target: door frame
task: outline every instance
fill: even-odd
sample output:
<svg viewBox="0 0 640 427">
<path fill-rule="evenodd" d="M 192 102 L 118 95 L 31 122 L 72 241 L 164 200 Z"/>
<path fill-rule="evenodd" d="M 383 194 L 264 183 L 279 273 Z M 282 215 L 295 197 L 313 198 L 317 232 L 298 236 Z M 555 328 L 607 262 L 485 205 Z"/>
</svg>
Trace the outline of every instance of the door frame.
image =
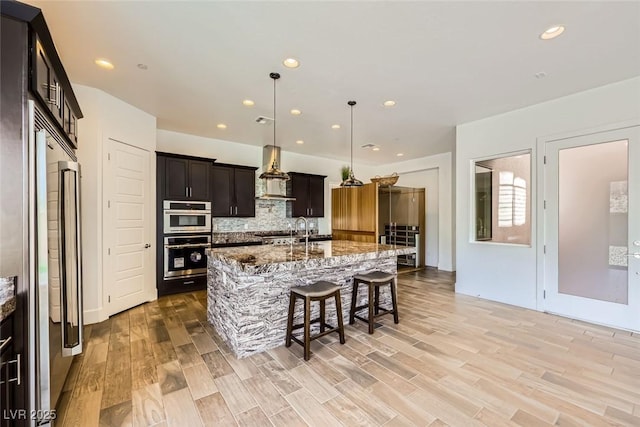
<svg viewBox="0 0 640 427">
<path fill-rule="evenodd" d="M 129 146 L 146 152 L 148 159 L 148 184 L 147 188 L 151 200 L 145 208 L 145 213 L 150 220 L 146 225 L 145 232 L 147 241 L 151 242 L 151 246 L 147 252 L 147 265 L 145 275 L 149 274 L 144 285 L 145 301 L 151 301 L 157 299 L 156 277 L 156 229 L 156 216 L 155 205 L 156 201 L 155 164 L 155 155 L 145 147 L 134 145 L 112 137 L 105 136 L 103 140 L 102 161 L 103 166 L 102 195 L 102 255 L 103 259 L 102 266 L 102 305 L 101 316 L 104 320 L 122 310 L 112 312 L 108 298 L 113 280 L 110 276 L 111 268 L 111 256 L 108 251 L 114 244 L 114 234 L 110 228 L 112 223 L 110 215 L 109 201 L 113 193 L 113 187 L 109 184 L 108 179 L 112 172 L 109 159 L 110 147 L 113 142 Z"/>
<path fill-rule="evenodd" d="M 640 126 L 640 118 L 601 125 L 595 127 L 547 135 L 536 138 L 536 150 L 538 154 L 536 163 L 537 183 L 538 190 L 535 197 L 537 218 L 536 226 L 536 311 L 546 312 L 545 305 L 545 258 L 546 230 L 547 228 L 545 210 L 545 189 L 547 179 L 546 172 L 546 160 L 545 155 L 547 144 L 556 141 L 586 136 Z"/>
</svg>

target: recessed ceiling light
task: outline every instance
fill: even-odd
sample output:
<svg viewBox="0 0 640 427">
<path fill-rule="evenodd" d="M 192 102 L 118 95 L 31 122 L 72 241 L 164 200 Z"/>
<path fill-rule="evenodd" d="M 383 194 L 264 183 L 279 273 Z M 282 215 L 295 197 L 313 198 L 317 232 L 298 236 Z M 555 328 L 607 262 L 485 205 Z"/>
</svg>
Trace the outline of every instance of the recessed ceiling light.
<svg viewBox="0 0 640 427">
<path fill-rule="evenodd" d="M 251 107 L 249 106 L 253 106 L 255 105 L 254 101 L 247 99 L 246 99 L 242 101 L 243 105 L 247 106 Z"/>
<path fill-rule="evenodd" d="M 372 151 L 380 151 L 380 147 L 375 146 L 375 147 L 372 148 Z"/>
<path fill-rule="evenodd" d="M 290 112 L 292 115 L 300 115 L 302 112 L 300 110 L 296 109 L 291 109 Z"/>
<path fill-rule="evenodd" d="M 218 125 L 217 123 L 217 128 L 222 129 L 226 129 L 227 127 L 227 125 L 223 123 L 219 123 Z"/>
<path fill-rule="evenodd" d="M 342 127 L 338 124 L 334 124 L 330 127 L 333 129 L 339 129 Z"/>
<path fill-rule="evenodd" d="M 561 25 L 557 25 L 549 28 L 544 31 L 539 37 L 544 40 L 549 40 L 554 38 L 560 35 L 564 32 L 565 28 L 565 27 Z"/>
<path fill-rule="evenodd" d="M 110 70 L 114 69 L 114 65 L 109 61 L 107 59 L 101 58 L 99 58 L 95 60 L 95 64 L 102 68 L 109 70 Z"/>
<path fill-rule="evenodd" d="M 388 101 L 384 101 L 383 104 L 386 107 L 392 107 L 396 105 L 396 102 L 392 100 L 386 100 Z"/>
<path fill-rule="evenodd" d="M 288 58 L 283 61 L 283 65 L 288 68 L 296 68 L 300 66 L 299 61 L 294 58 Z"/>
<path fill-rule="evenodd" d="M 147 70 L 148 68 L 148 66 L 147 65 L 143 63 L 139 63 L 138 65 L 137 63 L 137 67 L 142 70 Z"/>
<path fill-rule="evenodd" d="M 402 153 L 397 153 L 396 156 L 401 157 L 405 155 Z"/>
<path fill-rule="evenodd" d="M 304 144 L 304 141 L 302 140 L 296 140 L 296 144 L 301 144 L 299 145 Z"/>
</svg>

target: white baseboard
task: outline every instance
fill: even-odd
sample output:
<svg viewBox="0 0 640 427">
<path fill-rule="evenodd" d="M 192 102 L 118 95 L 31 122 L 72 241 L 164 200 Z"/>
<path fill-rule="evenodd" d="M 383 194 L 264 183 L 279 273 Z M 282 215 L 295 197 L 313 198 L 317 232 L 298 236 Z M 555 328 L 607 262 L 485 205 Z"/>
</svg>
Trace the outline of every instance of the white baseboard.
<svg viewBox="0 0 640 427">
<path fill-rule="evenodd" d="M 103 310 L 100 308 L 96 308 L 98 309 L 88 310 L 84 311 L 84 324 L 87 325 L 92 324 L 99 323 L 107 319 L 109 317 L 105 316 L 104 317 Z"/>
</svg>

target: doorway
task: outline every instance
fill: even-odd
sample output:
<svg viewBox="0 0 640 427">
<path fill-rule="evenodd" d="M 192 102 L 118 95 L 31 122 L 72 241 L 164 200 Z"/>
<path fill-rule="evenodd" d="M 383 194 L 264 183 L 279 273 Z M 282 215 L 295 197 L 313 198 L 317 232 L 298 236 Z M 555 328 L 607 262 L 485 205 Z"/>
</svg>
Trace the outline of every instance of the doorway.
<svg viewBox="0 0 640 427">
<path fill-rule="evenodd" d="M 104 235 L 105 252 L 104 273 L 104 303 L 106 314 L 110 316 L 152 299 L 152 292 L 156 289 L 153 274 L 153 262 L 154 250 L 151 246 L 154 225 L 152 199 L 152 188 L 149 176 L 150 152 L 109 138 L 106 142 L 107 156 L 105 160 L 104 189 L 105 206 Z"/>
<path fill-rule="evenodd" d="M 640 330 L 640 220 L 640 126 L 626 128 L 546 142 L 545 147 L 546 162 L 545 171 L 545 204 L 544 307 L 545 311 L 591 322 L 631 330 Z"/>
</svg>

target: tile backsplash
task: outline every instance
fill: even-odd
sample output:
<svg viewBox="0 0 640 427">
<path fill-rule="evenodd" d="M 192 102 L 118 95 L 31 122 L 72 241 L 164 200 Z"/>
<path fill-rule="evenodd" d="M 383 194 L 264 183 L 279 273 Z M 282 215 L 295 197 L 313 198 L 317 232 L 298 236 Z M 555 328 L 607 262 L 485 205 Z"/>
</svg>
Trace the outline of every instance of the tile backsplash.
<svg viewBox="0 0 640 427">
<path fill-rule="evenodd" d="M 212 228 L 214 233 L 219 232 L 263 231 L 278 230 L 287 230 L 289 225 L 294 226 L 295 218 L 288 217 L 288 209 L 287 202 L 283 200 L 256 200 L 255 213 L 255 217 L 249 218 L 212 218 Z M 309 228 L 317 233 L 318 227 L 318 218 L 309 218 Z"/>
</svg>

